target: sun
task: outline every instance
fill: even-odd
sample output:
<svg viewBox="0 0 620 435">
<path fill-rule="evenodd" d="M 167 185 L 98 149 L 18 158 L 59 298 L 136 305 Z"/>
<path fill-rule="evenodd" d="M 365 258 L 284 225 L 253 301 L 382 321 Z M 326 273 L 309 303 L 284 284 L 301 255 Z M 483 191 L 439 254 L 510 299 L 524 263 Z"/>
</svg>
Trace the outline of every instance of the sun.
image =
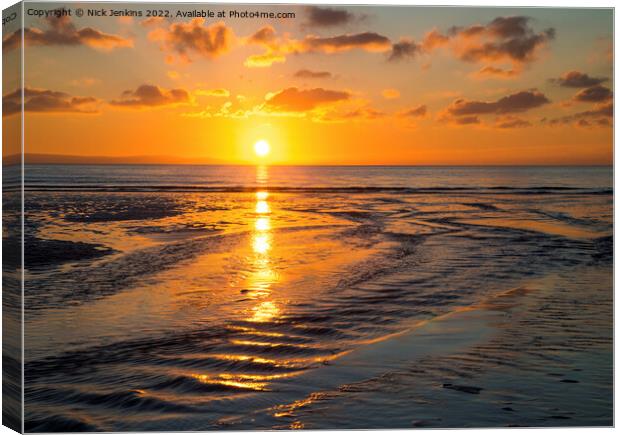
<svg viewBox="0 0 620 435">
<path fill-rule="evenodd" d="M 265 140 L 258 140 L 254 145 L 254 150 L 257 156 L 262 157 L 264 157 L 269 154 L 270 150 L 270 147 L 269 143 Z"/>
</svg>

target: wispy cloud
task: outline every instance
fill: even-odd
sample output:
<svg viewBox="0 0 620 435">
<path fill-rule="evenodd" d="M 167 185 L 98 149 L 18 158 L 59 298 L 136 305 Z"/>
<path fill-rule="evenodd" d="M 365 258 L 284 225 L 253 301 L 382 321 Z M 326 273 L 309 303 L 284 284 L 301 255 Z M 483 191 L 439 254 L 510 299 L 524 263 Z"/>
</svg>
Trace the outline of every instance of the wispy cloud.
<svg viewBox="0 0 620 435">
<path fill-rule="evenodd" d="M 272 94 L 267 97 L 265 107 L 269 110 L 288 112 L 300 112 L 313 110 L 318 107 L 348 100 L 351 96 L 350 92 L 344 91 L 331 90 L 320 88 L 301 90 L 295 87 L 291 87 Z"/>
<path fill-rule="evenodd" d="M 526 112 L 550 103 L 550 100 L 543 94 L 536 90 L 527 90 L 505 96 L 495 101 L 485 101 L 461 99 L 456 100 L 440 113 L 439 120 L 459 124 L 475 124 L 480 123 L 479 115 L 502 115 Z"/>
<path fill-rule="evenodd" d="M 190 93 L 184 89 L 165 89 L 154 85 L 144 84 L 133 90 L 128 90 L 123 92 L 120 99 L 110 101 L 111 106 L 116 106 L 130 108 L 143 108 L 169 106 L 187 104 L 191 102 Z"/>
<path fill-rule="evenodd" d="M 308 6 L 305 10 L 307 18 L 305 25 L 310 26 L 319 27 L 342 26 L 355 21 L 356 17 L 355 14 L 343 9 L 335 9 L 330 7 Z"/>
<path fill-rule="evenodd" d="M 44 89 L 26 87 L 24 90 L 24 109 L 26 112 L 49 113 L 72 113 L 91 114 L 98 113 L 100 101 L 96 98 L 83 96 L 73 96 L 68 93 Z M 22 90 L 18 89 L 3 96 L 2 102 L 3 108 L 3 116 L 10 116 L 21 112 Z"/>
<path fill-rule="evenodd" d="M 68 16 L 63 16 L 58 18 L 52 17 L 46 19 L 47 29 L 43 30 L 33 27 L 26 28 L 23 35 L 25 44 L 29 46 L 51 46 L 55 45 L 64 46 L 76 46 L 81 45 L 105 51 L 111 50 L 124 47 L 133 47 L 133 40 L 117 35 L 105 33 L 92 27 L 77 28 Z M 3 39 L 3 50 L 10 50 L 18 47 L 21 42 L 21 30 L 17 30 Z"/>
<path fill-rule="evenodd" d="M 597 85 L 591 87 L 580 90 L 573 98 L 576 101 L 580 102 L 584 102 L 599 103 L 608 101 L 613 98 L 613 94 L 610 89 L 604 86 Z"/>
<path fill-rule="evenodd" d="M 297 71 L 293 76 L 297 78 L 310 79 L 324 79 L 331 78 L 332 74 L 327 71 L 314 71 L 306 69 L 302 69 Z"/>
<path fill-rule="evenodd" d="M 218 22 L 209 26 L 205 25 L 205 20 L 202 18 L 195 18 L 188 22 L 171 23 L 167 28 L 159 27 L 151 31 L 148 36 L 150 40 L 160 43 L 160 49 L 168 54 L 167 61 L 170 63 L 177 61 L 184 63 L 190 63 L 194 60 L 192 56 L 196 55 L 203 58 L 212 59 L 222 55 L 230 50 L 234 37 L 232 29 L 222 22 Z"/>
<path fill-rule="evenodd" d="M 553 78 L 549 81 L 562 87 L 577 88 L 584 88 L 599 85 L 608 80 L 607 78 L 601 77 L 592 77 L 585 73 L 577 71 L 568 71 L 560 76 L 559 78 Z"/>
<path fill-rule="evenodd" d="M 398 116 L 402 117 L 406 117 L 419 118 L 426 116 L 427 112 L 427 106 L 422 104 L 414 107 L 403 110 L 398 113 Z"/>
<path fill-rule="evenodd" d="M 269 66 L 276 62 L 285 62 L 286 56 L 292 54 L 313 53 L 334 54 L 358 49 L 369 52 L 385 52 L 391 48 L 391 42 L 387 37 L 374 32 L 366 32 L 328 36 L 307 35 L 300 39 L 295 39 L 287 35 L 278 35 L 275 29 L 268 25 L 262 27 L 244 40 L 246 45 L 256 45 L 265 48 L 265 53 L 253 55 L 246 59 L 245 65 L 249 67 L 256 67 Z"/>
<path fill-rule="evenodd" d="M 546 46 L 555 36 L 555 29 L 549 28 L 537 32 L 530 24 L 532 18 L 523 16 L 512 16 L 510 17 L 498 17 L 486 24 L 479 24 L 463 27 L 455 26 L 442 33 L 439 29 L 434 29 L 426 34 L 420 42 L 404 37 L 398 42 L 393 44 L 389 60 L 394 61 L 416 58 L 419 54 L 429 54 L 442 47 L 448 47 L 456 58 L 469 63 L 486 64 L 474 77 L 481 78 L 509 78 L 521 73 L 526 65 L 536 60 L 541 49 Z M 499 65 L 492 65 L 509 63 L 511 67 L 507 69 Z"/>
</svg>

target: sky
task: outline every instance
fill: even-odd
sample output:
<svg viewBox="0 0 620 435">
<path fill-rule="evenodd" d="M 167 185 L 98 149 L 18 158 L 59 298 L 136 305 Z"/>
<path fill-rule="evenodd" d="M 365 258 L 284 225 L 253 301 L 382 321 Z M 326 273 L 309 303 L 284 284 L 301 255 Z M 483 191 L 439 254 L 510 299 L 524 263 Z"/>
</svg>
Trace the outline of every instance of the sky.
<svg viewBox="0 0 620 435">
<path fill-rule="evenodd" d="M 173 18 L 147 17 L 148 4 L 87 4 L 83 7 L 141 11 L 142 17 L 26 17 L 24 62 L 25 68 L 25 153 L 82 156 L 131 162 L 137 158 L 158 163 L 483 165 L 612 164 L 612 127 L 613 115 L 612 56 L 613 16 L 611 9 L 308 6 L 156 5 L 169 10 Z M 9 131 L 19 123 L 21 89 L 4 83 L 3 120 Z M 19 33 L 3 32 L 5 63 L 19 58 Z M 230 18 L 230 10 L 295 14 L 286 18 Z M 254 144 L 261 139 L 270 143 L 270 153 L 261 158 L 254 153 Z M 176 17 L 176 12 L 212 11 L 216 17 Z M 53 5 L 28 3 L 28 9 L 46 11 Z"/>
</svg>

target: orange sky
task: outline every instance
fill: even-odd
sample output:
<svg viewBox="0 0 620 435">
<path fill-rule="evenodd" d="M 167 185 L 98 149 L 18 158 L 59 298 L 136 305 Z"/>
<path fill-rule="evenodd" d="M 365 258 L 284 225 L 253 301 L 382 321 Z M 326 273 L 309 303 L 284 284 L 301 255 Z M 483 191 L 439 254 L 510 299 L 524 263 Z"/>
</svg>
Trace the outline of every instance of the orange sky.
<svg viewBox="0 0 620 435">
<path fill-rule="evenodd" d="M 257 163 L 252 145 L 262 138 L 271 144 L 271 153 L 260 161 L 272 164 L 612 164 L 612 103 L 612 10 L 361 7 L 252 6 L 252 10 L 295 12 L 295 18 L 277 19 L 148 19 L 144 17 L 26 18 L 25 79 L 25 148 L 27 153 L 90 156 L 151 156 L 161 162 L 179 160 L 224 163 Z M 10 129 L 18 128 L 19 93 L 5 78 L 4 125 Z M 4 31 L 5 62 L 16 60 L 19 52 L 14 34 Z M 211 6 L 211 11 L 228 13 L 232 5 Z M 173 12 L 195 8 L 175 4 Z"/>
</svg>

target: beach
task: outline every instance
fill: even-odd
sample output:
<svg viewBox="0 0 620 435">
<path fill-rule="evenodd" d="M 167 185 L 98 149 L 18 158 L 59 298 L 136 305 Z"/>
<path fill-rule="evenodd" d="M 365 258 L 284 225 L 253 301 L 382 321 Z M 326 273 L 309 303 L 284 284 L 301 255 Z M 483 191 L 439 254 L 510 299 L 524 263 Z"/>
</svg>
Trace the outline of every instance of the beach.
<svg viewBox="0 0 620 435">
<path fill-rule="evenodd" d="M 613 240 L 612 167 L 309 167 L 141 165 L 32 165 L 26 170 L 25 405 L 27 431 L 85 431 L 406 428 L 418 427 L 612 426 Z"/>
</svg>

